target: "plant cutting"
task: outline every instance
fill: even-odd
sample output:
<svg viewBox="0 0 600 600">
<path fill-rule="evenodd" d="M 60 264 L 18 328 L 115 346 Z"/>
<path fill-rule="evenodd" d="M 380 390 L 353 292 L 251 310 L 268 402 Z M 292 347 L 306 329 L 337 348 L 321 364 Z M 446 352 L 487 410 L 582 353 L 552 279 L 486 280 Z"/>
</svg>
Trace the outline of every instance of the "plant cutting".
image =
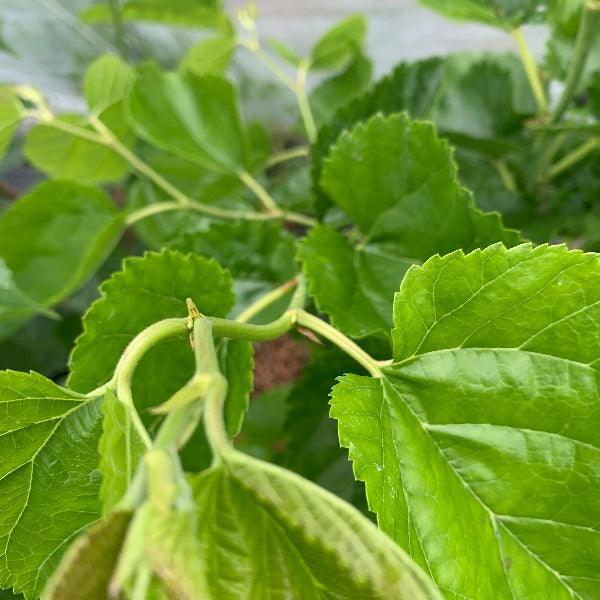
<svg viewBox="0 0 600 600">
<path fill-rule="evenodd" d="M 90 65 L 82 85 L 89 110 L 85 115 L 56 115 L 35 87 L 5 86 L 0 101 L 2 148 L 8 148 L 23 119 L 28 119 L 23 155 L 49 177 L 0 213 L 0 334 L 9 346 L 43 322 L 57 327 L 76 303 L 84 305 L 81 328 L 70 352 L 66 377 L 10 368 L 0 372 L 0 588 L 30 600 L 307 598 L 366 599 L 600 599 L 600 472 L 598 367 L 600 363 L 600 256 L 594 252 L 595 203 L 585 201 L 597 185 L 598 84 L 592 72 L 600 12 L 594 0 L 567 7 L 527 3 L 423 2 L 451 18 L 482 22 L 511 33 L 519 56 L 453 56 L 402 64 L 373 86 L 365 50 L 366 20 L 352 15 L 325 33 L 303 57 L 278 41 L 263 41 L 253 6 L 237 12 L 237 26 L 216 2 L 184 3 L 177 12 L 159 0 L 94 5 L 82 19 L 112 24 L 121 55 L 103 55 Z M 275 150 L 263 124 L 246 118 L 237 87 L 227 75 L 236 52 L 247 52 L 269 69 L 297 105 L 298 119 Z M 149 21 L 209 30 L 173 70 L 127 56 L 130 21 Z M 310 355 L 299 378 L 252 397 L 255 345 L 285 339 Z M 542 19 L 552 28 L 547 59 L 538 65 L 529 52 L 520 26 Z M 550 78 L 564 81 L 559 97 L 549 95 Z M 80 290 L 99 288 L 92 301 Z"/>
</svg>

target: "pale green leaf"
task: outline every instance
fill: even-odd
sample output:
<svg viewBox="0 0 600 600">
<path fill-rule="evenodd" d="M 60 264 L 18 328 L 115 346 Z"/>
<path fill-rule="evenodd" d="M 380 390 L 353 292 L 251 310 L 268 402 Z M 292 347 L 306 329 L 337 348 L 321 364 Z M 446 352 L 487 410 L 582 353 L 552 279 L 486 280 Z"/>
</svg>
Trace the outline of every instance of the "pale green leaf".
<svg viewBox="0 0 600 600">
<path fill-rule="evenodd" d="M 101 111 L 111 105 L 124 99 L 129 87 L 133 81 L 133 73 L 131 67 L 125 63 L 117 56 L 113 54 L 105 54 L 94 61 L 87 70 L 84 81 L 84 92 L 89 107 L 96 111 Z"/>
<path fill-rule="evenodd" d="M 109 197 L 99 190 L 67 182 L 51 181 L 43 183 L 11 205 L 0 217 L 0 255 L 13 274 L 15 282 L 24 293 L 43 305 L 52 305 L 65 298 L 85 282 L 105 259 L 120 236 L 123 228 L 122 217 Z"/>
<path fill-rule="evenodd" d="M 41 596 L 41 600 L 105 600 L 109 595 L 109 585 L 131 517 L 131 512 L 120 511 L 110 513 L 92 525 L 72 543 Z"/>
<path fill-rule="evenodd" d="M 15 133 L 19 126 L 23 117 L 21 107 L 11 89 L 7 87 L 0 87 L 0 161 L 1 161 L 11 142 Z"/>
<path fill-rule="evenodd" d="M 27 135 L 24 151 L 27 158 L 38 168 L 52 177 L 90 185 L 121 180 L 130 170 L 129 164 L 113 150 L 99 140 L 94 139 L 97 135 L 84 117 L 77 115 L 63 115 L 57 118 L 57 124 L 44 123 L 34 126 Z M 125 120 L 122 102 L 117 102 L 103 111 L 99 117 L 103 122 L 125 146 L 132 146 L 134 139 L 131 131 Z M 77 126 L 93 138 L 83 137 L 60 128 L 61 123 Z"/>
<path fill-rule="evenodd" d="M 267 42 L 270 48 L 281 58 L 287 62 L 294 67 L 298 67 L 303 59 L 294 51 L 285 44 L 279 40 L 271 38 L 267 40 Z"/>
<path fill-rule="evenodd" d="M 421 0 L 422 4 L 450 18 L 462 21 L 474 21 L 511 31 L 526 22 L 535 21 L 539 13 L 545 9 L 551 3 L 547 1 L 543 2 L 535 0 Z"/>
<path fill-rule="evenodd" d="M 351 506 L 319 487 L 279 467 L 234 452 L 228 455 L 222 468 L 209 470 L 195 479 L 193 485 L 198 505 L 202 552 L 207 578 L 213 597 L 222 600 L 252 597 L 310 598 L 347 600 L 379 598 L 420 600 L 440 597 L 423 574 L 391 540 L 379 532 L 374 525 Z"/>
<path fill-rule="evenodd" d="M 39 314 L 47 313 L 46 309 L 40 305 L 21 291 L 14 281 L 11 271 L 7 268 L 4 260 L 0 257 L 0 340 L 9 336 L 25 322 Z"/>
<path fill-rule="evenodd" d="M 348 375 L 333 390 L 332 415 L 339 420 L 341 444 L 349 447 L 357 478 L 365 480 L 370 507 L 377 513 L 380 527 L 406 549 L 429 573 L 448 598 L 528 598 L 592 600 L 598 598 L 597 574 L 600 563 L 600 478 L 597 467 L 600 457 L 597 439 L 600 411 L 597 367 L 600 362 L 600 314 L 600 257 L 559 247 L 521 245 L 509 250 L 498 244 L 465 256 L 462 252 L 433 257 L 422 267 L 413 267 L 403 281 L 394 308 L 394 365 L 384 368 L 380 380 Z"/>
<path fill-rule="evenodd" d="M 362 15 L 352 15 L 341 21 L 328 31 L 315 43 L 309 57 L 311 69 L 339 69 L 348 64 L 355 56 L 361 52 L 364 46 L 366 34 L 366 18 Z"/>
<path fill-rule="evenodd" d="M 98 517 L 100 509 L 98 498 L 100 476 L 97 470 L 101 418 L 100 399 L 88 400 L 36 374 L 5 371 L 0 373 L 0 403 L 3 407 L 0 423 L 0 454 L 2 458 L 0 477 L 0 585 L 22 591 L 28 599 L 38 597 L 46 582 L 60 561 L 69 541 L 83 528 Z"/>
<path fill-rule="evenodd" d="M 218 172 L 234 173 L 248 165 L 250 155 L 246 131 L 241 121 L 235 90 L 227 80 L 213 75 L 201 77 L 188 73 L 161 72 L 154 64 L 146 64 L 138 69 L 136 81 L 128 100 L 129 117 L 139 135 L 159 148 Z"/>
<path fill-rule="evenodd" d="M 459 185 L 452 153 L 446 141 L 439 138 L 432 124 L 411 120 L 404 114 L 395 114 L 388 117 L 377 116 L 340 136 L 324 165 L 322 185 L 328 194 L 361 230 L 353 242 L 344 235 L 324 226 L 314 228 L 303 242 L 299 254 L 312 293 L 320 309 L 330 315 L 334 324 L 350 336 L 361 337 L 379 332 L 387 333 L 391 325 L 393 295 L 409 265 L 423 261 L 437 253 L 445 253 L 458 248 L 471 249 L 499 241 L 512 245 L 521 241 L 518 234 L 503 227 L 499 214 L 482 212 L 475 207 L 471 195 Z"/>
<path fill-rule="evenodd" d="M 197 75 L 201 76 L 213 74 L 218 75 L 222 74 L 229 66 L 236 46 L 236 40 L 230 35 L 222 35 L 220 36 L 206 38 L 197 43 L 188 50 L 180 62 L 179 68 L 184 71 L 188 71 Z"/>
<path fill-rule="evenodd" d="M 179 0 L 175 3 L 171 0 L 127 0 L 121 8 L 121 14 L 124 20 L 153 22 L 179 26 L 214 28 L 228 28 L 229 24 L 226 16 L 220 9 L 220 2 L 216 0 Z M 111 7 L 106 3 L 99 3 L 91 6 L 80 14 L 80 18 L 87 23 L 110 23 L 112 19 Z"/>
<path fill-rule="evenodd" d="M 100 493 L 104 514 L 110 512 L 125 494 L 136 470 L 137 465 L 145 450 L 144 444 L 137 431 L 132 425 L 128 411 L 111 390 L 105 393 L 103 403 L 103 431 L 99 446 L 100 459 L 99 466 L 102 477 L 102 483 Z"/>
</svg>

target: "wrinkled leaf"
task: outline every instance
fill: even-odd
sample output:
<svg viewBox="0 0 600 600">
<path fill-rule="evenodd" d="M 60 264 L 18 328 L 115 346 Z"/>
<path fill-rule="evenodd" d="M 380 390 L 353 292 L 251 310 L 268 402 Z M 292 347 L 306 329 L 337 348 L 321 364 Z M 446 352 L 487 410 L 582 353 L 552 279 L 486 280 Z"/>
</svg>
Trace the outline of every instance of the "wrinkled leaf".
<svg viewBox="0 0 600 600">
<path fill-rule="evenodd" d="M 355 509 L 338 498 L 300 477 L 273 465 L 237 453 L 228 455 L 224 467 L 207 471 L 194 479 L 193 486 L 199 510 L 200 538 L 208 583 L 213 596 L 224 600 L 242 597 L 268 597 L 285 590 L 287 596 L 298 598 L 336 598 L 340 599 L 371 598 L 409 599 L 439 598 L 437 593 L 418 568 L 405 556 L 403 552 Z M 219 552 L 226 544 L 227 552 Z"/>
<path fill-rule="evenodd" d="M 29 296 L 42 305 L 51 305 L 63 299 L 83 284 L 106 258 L 122 232 L 122 217 L 111 200 L 101 191 L 72 183 L 56 181 L 49 181 L 41 184 L 28 194 L 12 204 L 0 217 L 0 255 L 13 273 L 15 283 Z"/>
<path fill-rule="evenodd" d="M 0 375 L 0 401 L 4 407 L 0 421 L 2 465 L 0 469 L 0 586 L 22 591 L 28 599 L 37 597 L 59 562 L 69 540 L 99 516 L 98 440 L 101 432 L 100 400 L 87 400 L 74 392 L 58 386 L 38 374 L 3 371 Z"/>
<path fill-rule="evenodd" d="M 498 214 L 481 212 L 474 205 L 471 195 L 459 185 L 451 151 L 447 143 L 438 137 L 432 124 L 410 120 L 404 113 L 388 117 L 377 116 L 341 135 L 325 163 L 322 178 L 322 186 L 336 203 L 359 227 L 354 241 L 326 226 L 315 227 L 303 242 L 299 254 L 311 291 L 321 311 L 328 313 L 335 325 L 351 336 L 358 337 L 387 332 L 391 324 L 393 295 L 409 265 L 423 261 L 437 253 L 445 253 L 457 248 L 471 249 L 501 240 L 512 246 L 521 239 L 516 232 L 504 228 Z"/>
<path fill-rule="evenodd" d="M 384 368 L 381 379 L 347 376 L 333 389 L 332 414 L 339 422 L 341 443 L 349 448 L 357 478 L 365 481 L 370 508 L 377 513 L 379 525 L 426 568 L 447 597 L 496 598 L 502 597 L 597 598 L 597 568 L 600 558 L 597 525 L 600 516 L 597 433 L 600 413 L 597 368 L 600 358 L 600 337 L 596 332 L 600 308 L 598 256 L 556 247 L 522 245 L 509 250 L 498 244 L 465 256 L 462 252 L 433 257 L 422 267 L 413 267 L 404 279 L 394 307 L 394 365 Z M 586 344 L 573 343 L 585 335 Z"/>
</svg>

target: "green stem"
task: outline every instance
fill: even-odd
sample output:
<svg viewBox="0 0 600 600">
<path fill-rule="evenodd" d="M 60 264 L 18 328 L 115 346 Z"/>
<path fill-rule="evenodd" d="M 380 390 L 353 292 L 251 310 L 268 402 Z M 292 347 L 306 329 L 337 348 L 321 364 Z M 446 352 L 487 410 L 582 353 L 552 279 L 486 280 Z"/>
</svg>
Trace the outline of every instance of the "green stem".
<svg viewBox="0 0 600 600">
<path fill-rule="evenodd" d="M 292 289 L 298 285 L 298 279 L 294 278 L 286 282 L 277 288 L 262 296 L 258 300 L 248 307 L 237 316 L 235 320 L 241 323 L 247 323 L 255 316 L 260 313 L 273 303 L 287 295 Z"/>
<path fill-rule="evenodd" d="M 540 73 L 537 64 L 530 51 L 525 39 L 521 28 L 517 28 L 512 31 L 512 35 L 516 42 L 526 75 L 535 99 L 540 114 L 544 114 L 548 111 L 548 106 L 545 92 Z"/>
<path fill-rule="evenodd" d="M 587 60 L 592 41 L 593 33 L 593 21 L 595 16 L 599 11 L 600 5 L 587 1 L 582 10 L 582 14 L 579 25 L 575 46 L 574 53 L 570 63 L 570 69 L 566 79 L 565 86 L 557 105 L 552 113 L 549 122 L 551 125 L 557 123 L 563 115 L 576 91 L 579 81 Z"/>
<path fill-rule="evenodd" d="M 243 339 L 253 341 L 268 341 L 277 338 L 291 330 L 296 322 L 296 314 L 295 310 L 288 310 L 277 319 L 269 323 L 262 325 L 258 325 L 228 320 L 215 317 L 210 318 L 215 336 L 220 337 L 238 339 Z"/>
<path fill-rule="evenodd" d="M 309 153 L 309 149 L 305 146 L 301 146 L 289 149 L 272 155 L 267 162 L 267 167 L 272 167 L 281 163 L 298 158 L 306 157 Z"/>
<path fill-rule="evenodd" d="M 381 377 L 381 367 L 377 361 L 354 342 L 332 326 L 321 319 L 301 309 L 297 311 L 297 323 L 324 337 L 333 343 L 364 367 L 374 377 Z"/>
<path fill-rule="evenodd" d="M 500 159 L 493 162 L 501 178 L 506 189 L 511 192 L 515 192 L 517 188 L 515 180 L 513 175 L 505 161 Z"/>
<path fill-rule="evenodd" d="M 309 141 L 312 145 L 317 139 L 317 129 L 310 105 L 307 95 L 306 84 L 307 77 L 310 66 L 310 62 L 306 59 L 301 62 L 298 68 L 296 78 L 295 91 L 301 115 Z"/>
<path fill-rule="evenodd" d="M 149 435 L 144 426 L 135 407 L 131 389 L 133 376 L 137 366 L 145 354 L 154 346 L 165 339 L 179 335 L 187 331 L 187 319 L 175 318 L 157 322 L 144 330 L 135 337 L 126 348 L 117 365 L 110 387 L 115 386 L 118 400 L 125 405 L 133 425 L 144 443 L 148 448 L 153 445 Z"/>
<path fill-rule="evenodd" d="M 209 374 L 214 376 L 214 380 L 206 395 L 203 421 L 206 433 L 213 455 L 213 462 L 218 463 L 222 460 L 223 455 L 232 448 L 231 442 L 227 433 L 224 422 L 223 413 L 224 404 L 227 391 L 227 382 L 220 372 L 213 336 L 213 324 L 210 318 L 199 318 L 194 321 L 194 340 L 197 368 L 197 372 Z"/>
<path fill-rule="evenodd" d="M 251 174 L 246 171 L 240 171 L 238 174 L 240 180 L 254 193 L 268 213 L 275 215 L 280 215 L 281 213 L 280 208 L 270 194 L 265 189 Z"/>
<path fill-rule="evenodd" d="M 589 140 L 575 149 L 549 168 L 547 175 L 547 180 L 550 180 L 562 173 L 578 162 L 583 159 L 596 150 L 600 148 L 600 137 L 596 137 Z"/>
</svg>

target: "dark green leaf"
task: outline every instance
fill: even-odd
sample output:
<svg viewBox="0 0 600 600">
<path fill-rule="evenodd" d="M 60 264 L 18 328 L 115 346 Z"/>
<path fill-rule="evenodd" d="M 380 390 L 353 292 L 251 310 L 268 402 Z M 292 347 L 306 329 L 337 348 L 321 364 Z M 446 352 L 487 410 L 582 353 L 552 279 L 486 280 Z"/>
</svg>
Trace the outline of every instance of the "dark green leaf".
<svg viewBox="0 0 600 600">
<path fill-rule="evenodd" d="M 120 511 L 110 513 L 87 529 L 70 547 L 42 595 L 42 600 L 106 600 L 109 596 L 109 585 L 131 517 L 129 512 Z"/>
<path fill-rule="evenodd" d="M 88 105 L 92 110 L 101 111 L 111 105 L 124 99 L 133 80 L 133 73 L 131 67 L 125 63 L 117 56 L 113 54 L 105 54 L 94 61 L 87 70 L 84 81 L 84 92 Z"/>
<path fill-rule="evenodd" d="M 64 115 L 57 118 L 57 124 L 47 123 L 36 125 L 28 134 L 24 149 L 25 156 L 38 168 L 52 177 L 91 185 L 99 183 L 117 181 L 123 178 L 130 169 L 129 164 L 113 150 L 100 141 L 95 141 L 96 134 L 85 118 L 77 115 Z M 99 117 L 125 146 L 132 146 L 134 139 L 131 131 L 125 120 L 122 103 L 118 102 L 105 109 Z M 61 123 L 78 126 L 93 137 L 91 138 L 83 137 L 60 128 Z"/>
<path fill-rule="evenodd" d="M 422 267 L 413 267 L 404 279 L 394 309 L 394 355 L 396 363 L 384 369 L 380 380 L 348 375 L 333 391 L 332 415 L 339 420 L 341 442 L 350 448 L 357 478 L 365 480 L 370 507 L 378 514 L 379 525 L 423 565 L 449 598 L 523 598 L 543 594 L 544 598 L 597 598 L 597 567 L 599 560 L 600 478 L 596 469 L 600 456 L 597 440 L 600 413 L 597 368 L 600 361 L 600 289 L 597 285 L 600 269 L 599 256 L 555 247 L 522 245 L 509 250 L 498 244 L 465 256 L 462 252 L 433 257 Z M 585 336 L 586 344 L 573 343 Z"/>
<path fill-rule="evenodd" d="M 309 96 L 309 100 L 316 123 L 320 126 L 329 121 L 337 110 L 365 91 L 370 82 L 372 71 L 372 62 L 362 54 L 358 54 L 343 71 L 320 83 L 312 90 Z"/>
<path fill-rule="evenodd" d="M 174 247 L 185 252 L 192 252 L 215 259 L 232 273 L 235 282 L 237 297 L 236 311 L 240 311 L 261 296 L 294 277 L 298 273 L 294 258 L 296 250 L 293 236 L 284 230 L 279 222 L 252 222 L 248 221 L 236 223 L 213 223 L 207 231 L 186 235 L 173 243 Z"/>
<path fill-rule="evenodd" d="M 302 244 L 300 255 L 311 291 L 320 309 L 330 315 L 334 324 L 351 336 L 360 337 L 388 330 L 391 325 L 393 295 L 408 267 L 437 253 L 445 253 L 457 248 L 471 249 L 497 241 L 515 244 L 521 239 L 517 233 L 503 228 L 500 217 L 493 213 L 483 213 L 474 207 L 471 195 L 459 185 L 451 151 L 447 143 L 438 137 L 432 124 L 411 121 L 404 113 L 386 117 L 377 116 L 341 135 L 324 165 L 322 184 L 328 194 L 359 227 L 356 244 L 343 235 L 323 226 L 314 228 Z"/>
<path fill-rule="evenodd" d="M 43 305 L 52 305 L 66 297 L 84 283 L 104 260 L 120 236 L 123 228 L 122 217 L 110 199 L 101 191 L 67 182 L 51 181 L 41 184 L 31 192 L 14 203 L 0 216 L 0 254 L 13 274 L 15 282 L 27 295 Z"/>
<path fill-rule="evenodd" d="M 246 132 L 241 121 L 234 88 L 227 80 L 214 76 L 199 77 L 190 73 L 161 72 L 156 65 L 146 64 L 138 69 L 138 75 L 128 101 L 129 117 L 139 135 L 149 142 L 166 151 L 215 171 L 234 173 L 248 165 L 250 156 Z"/>
<path fill-rule="evenodd" d="M 597 119 L 600 119 L 600 71 L 597 71 L 591 79 L 591 83 L 588 89 L 588 95 L 590 108 L 592 112 L 593 112 Z"/>
<path fill-rule="evenodd" d="M 310 68 L 315 70 L 326 69 L 339 69 L 347 65 L 355 56 L 361 52 L 364 46 L 366 34 L 366 21 L 364 15 L 351 15 L 337 24 L 320 38 L 314 45 L 309 58 L 310 62 Z"/>
<path fill-rule="evenodd" d="M 380 599 L 386 598 L 419 600 L 440 597 L 424 576 L 407 558 L 403 552 L 355 509 L 338 498 L 298 476 L 273 465 L 237 453 L 227 456 L 225 467 L 210 470 L 196 478 L 193 485 L 198 505 L 202 551 L 209 586 L 213 596 L 223 600 L 245 597 L 267 598 L 285 589 L 285 595 L 293 598 Z M 226 544 L 228 552 L 219 552 Z"/>
<path fill-rule="evenodd" d="M 39 375 L 5 371 L 0 373 L 0 401 L 4 407 L 0 423 L 2 464 L 0 471 L 0 587 L 13 587 L 30 599 L 38 596 L 66 550 L 66 542 L 98 517 L 100 508 L 98 498 L 100 478 L 96 468 L 98 461 L 98 442 L 101 431 L 101 411 L 99 399 L 90 400 L 56 385 Z"/>
</svg>

